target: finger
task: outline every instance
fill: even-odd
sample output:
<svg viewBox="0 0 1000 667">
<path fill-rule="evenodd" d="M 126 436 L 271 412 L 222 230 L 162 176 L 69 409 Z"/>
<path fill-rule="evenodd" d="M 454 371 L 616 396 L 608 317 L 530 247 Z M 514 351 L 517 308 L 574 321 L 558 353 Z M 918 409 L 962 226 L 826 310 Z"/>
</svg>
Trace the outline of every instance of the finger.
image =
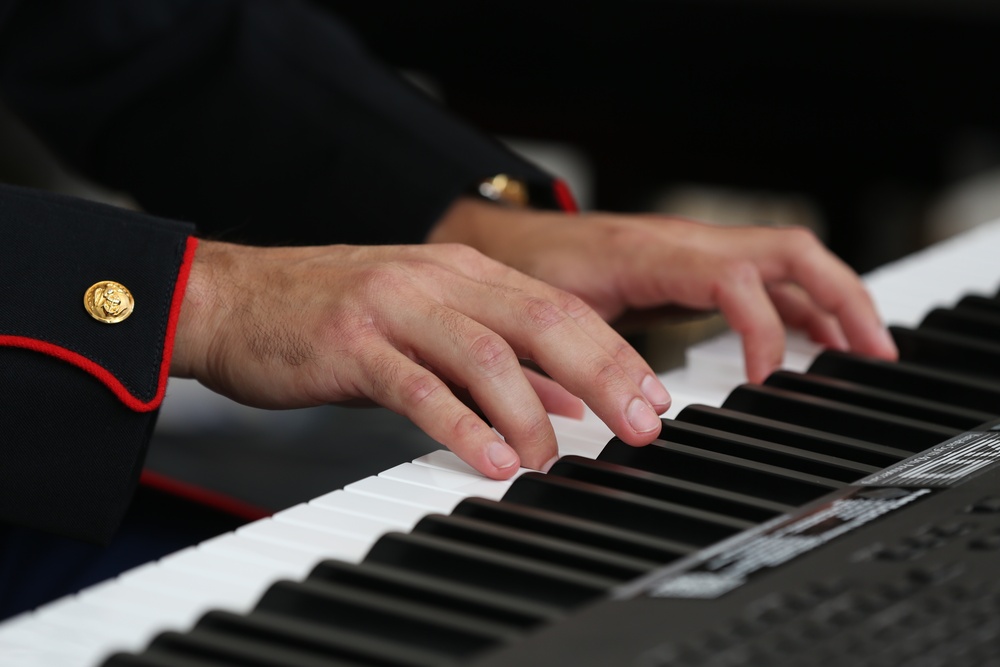
<svg viewBox="0 0 1000 667">
<path fill-rule="evenodd" d="M 843 350 L 849 349 L 849 344 L 838 321 L 833 315 L 818 307 L 800 287 L 788 283 L 767 286 L 767 290 L 782 320 L 790 327 L 806 332 L 810 339 L 832 349 Z"/>
<path fill-rule="evenodd" d="M 715 268 L 705 267 L 719 277 L 715 281 L 715 300 L 732 329 L 739 333 L 743 340 L 746 374 L 750 382 L 759 383 L 782 364 L 785 345 L 784 326 L 765 288 L 759 273 L 751 262 L 714 261 Z"/>
<path fill-rule="evenodd" d="M 429 364 L 437 373 L 467 390 L 479 408 L 517 453 L 523 466 L 543 470 L 558 454 L 555 435 L 542 402 L 525 375 L 517 355 L 501 335 L 461 312 L 439 304 L 432 304 L 425 308 L 413 308 L 399 314 L 400 333 L 390 333 L 391 340 L 402 349 L 410 351 L 418 359 Z"/>
<path fill-rule="evenodd" d="M 581 397 L 606 424 L 624 441 L 634 445 L 646 444 L 654 440 L 660 429 L 659 417 L 628 369 L 606 350 L 568 313 L 551 300 L 519 290 L 496 287 L 489 295 L 470 290 L 456 297 L 456 308 L 469 313 L 502 335 L 512 346 L 518 356 L 531 359 L 570 392 Z M 636 375 L 648 375 L 658 384 L 651 371 Z M 543 293 L 553 288 L 538 288 Z M 609 326 L 601 320 L 600 327 Z"/>
<path fill-rule="evenodd" d="M 507 479 L 517 471 L 520 461 L 518 454 L 506 443 L 477 415 L 451 392 L 443 381 L 429 370 L 421 366 L 389 345 L 369 351 L 359 363 L 361 380 L 358 389 L 377 403 L 405 416 L 431 437 L 446 447 L 479 472 L 492 479 Z"/>
<path fill-rule="evenodd" d="M 620 365 L 658 416 L 670 408 L 671 400 L 670 395 L 643 357 L 593 309 L 578 297 L 489 259 L 482 273 L 497 283 L 520 290 L 526 295 L 534 295 L 544 300 L 524 306 L 530 311 L 518 324 L 545 330 L 549 327 L 550 303 L 562 313 L 558 316 L 568 315 L 580 330 L 573 336 L 573 340 L 580 340 L 579 335 L 584 334 L 591 339 Z M 482 298 L 475 287 L 456 307 L 464 312 L 474 302 Z M 589 400 L 575 388 L 567 386 L 573 392 Z M 523 350 L 517 349 L 518 354 L 524 357 Z M 574 361 L 567 360 L 571 368 Z"/>
<path fill-rule="evenodd" d="M 576 419 L 582 419 L 585 413 L 583 401 L 572 394 L 555 381 L 527 368 L 522 367 L 526 378 L 538 396 L 545 409 L 548 413 Z"/>
<path fill-rule="evenodd" d="M 819 307 L 833 315 L 839 323 L 852 349 L 862 353 L 894 360 L 898 355 L 895 345 L 882 323 L 872 300 L 862 281 L 853 270 L 823 246 L 810 231 L 798 228 L 770 229 L 759 228 L 746 242 L 747 256 L 755 256 L 765 281 L 769 283 L 787 281 L 798 283 Z"/>
</svg>

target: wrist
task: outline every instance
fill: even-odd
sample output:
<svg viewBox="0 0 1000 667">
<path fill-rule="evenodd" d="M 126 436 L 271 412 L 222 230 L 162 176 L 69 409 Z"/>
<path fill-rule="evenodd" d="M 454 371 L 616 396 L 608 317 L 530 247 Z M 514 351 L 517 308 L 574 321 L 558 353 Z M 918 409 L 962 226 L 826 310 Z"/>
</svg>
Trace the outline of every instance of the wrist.
<svg viewBox="0 0 1000 667">
<path fill-rule="evenodd" d="M 170 369 L 170 375 L 176 377 L 195 378 L 199 376 L 204 368 L 212 338 L 212 315 L 217 309 L 213 303 L 216 295 L 215 282 L 216 266 L 227 244 L 209 241 L 200 240 L 194 258 L 184 294 L 174 340 Z"/>
</svg>

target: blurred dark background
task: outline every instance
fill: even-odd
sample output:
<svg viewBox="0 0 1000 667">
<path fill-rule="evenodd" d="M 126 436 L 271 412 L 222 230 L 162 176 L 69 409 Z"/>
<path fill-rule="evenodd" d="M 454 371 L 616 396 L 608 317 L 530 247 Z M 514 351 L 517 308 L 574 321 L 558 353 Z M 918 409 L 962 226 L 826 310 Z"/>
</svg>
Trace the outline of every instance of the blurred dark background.
<svg viewBox="0 0 1000 667">
<path fill-rule="evenodd" d="M 745 190 L 806 196 L 822 219 L 828 243 L 858 270 L 867 270 L 914 249 L 924 240 L 923 216 L 933 199 L 952 184 L 1000 162 L 1000 111 L 994 76 L 1000 61 L 1000 2 L 896 0 L 622 0 L 587 3 L 544 3 L 515 0 L 490 5 L 456 2 L 414 3 L 327 1 L 323 3 L 354 25 L 375 53 L 394 65 L 430 79 L 451 108 L 494 134 L 568 143 L 585 153 L 593 170 L 593 203 L 596 208 L 625 211 L 648 210 L 666 183 L 706 183 Z"/>
<path fill-rule="evenodd" d="M 416 3 L 324 0 L 322 4 L 353 25 L 374 53 L 415 80 L 460 115 L 567 178 L 583 202 L 596 209 L 677 213 L 729 224 L 755 222 L 810 225 L 857 270 L 866 271 L 958 230 L 1000 216 L 1000 120 L 994 75 L 1000 62 L 1000 3 L 908 0 L 623 0 L 595 3 L 544 3 L 515 0 L 493 4 L 458 2 Z M 295 413 L 267 413 L 237 406 L 190 383 L 172 382 L 148 462 L 156 469 L 276 509 L 306 500 L 436 447 L 405 420 L 378 410 L 317 409 Z M 63 169 L 11 115 L 0 108 L 0 180 L 65 191 L 130 207 L 127 194 L 106 191 Z"/>
</svg>

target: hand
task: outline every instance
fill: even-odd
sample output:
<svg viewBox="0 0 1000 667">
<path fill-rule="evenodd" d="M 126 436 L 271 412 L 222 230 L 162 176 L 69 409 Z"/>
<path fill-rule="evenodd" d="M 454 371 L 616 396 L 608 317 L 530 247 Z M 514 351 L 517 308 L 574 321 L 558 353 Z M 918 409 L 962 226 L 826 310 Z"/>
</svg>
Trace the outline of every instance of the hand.
<svg viewBox="0 0 1000 667">
<path fill-rule="evenodd" d="M 584 400 L 622 440 L 635 445 L 650 443 L 660 431 L 658 415 L 668 408 L 670 397 L 642 358 L 580 299 L 496 262 L 467 247 L 455 245 L 355 247 L 257 248 L 202 241 L 196 254 L 177 329 L 171 373 L 195 378 L 214 390 L 246 404 L 271 408 L 291 408 L 339 402 L 372 401 L 402 414 L 486 476 L 507 479 L 519 465 L 545 470 L 558 453 L 546 408 L 579 413 L 581 405 L 558 385 Z M 506 440 L 498 438 L 485 421 L 455 395 L 466 391 Z M 518 359 L 530 359 L 554 379 L 526 375 Z"/>
<path fill-rule="evenodd" d="M 460 242 L 469 244 L 489 256 L 580 297 L 609 321 L 619 316 L 627 309 L 674 305 L 700 309 L 720 309 L 732 328 L 742 335 L 747 376 L 753 382 L 762 382 L 783 360 L 785 325 L 806 331 L 812 339 L 824 345 L 895 360 L 897 351 L 858 275 L 821 245 L 812 233 L 802 228 L 722 227 L 672 217 L 595 214 L 572 216 L 560 213 L 509 209 L 465 198 L 453 205 L 427 238 L 431 242 Z"/>
</svg>

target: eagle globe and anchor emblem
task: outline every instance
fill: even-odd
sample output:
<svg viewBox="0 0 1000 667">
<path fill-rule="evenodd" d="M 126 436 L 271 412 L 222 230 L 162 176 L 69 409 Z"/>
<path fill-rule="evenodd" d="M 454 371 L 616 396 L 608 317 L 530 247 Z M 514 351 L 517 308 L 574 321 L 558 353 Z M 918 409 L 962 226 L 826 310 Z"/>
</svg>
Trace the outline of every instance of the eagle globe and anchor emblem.
<svg viewBox="0 0 1000 667">
<path fill-rule="evenodd" d="M 128 289 L 119 283 L 112 281 L 101 281 L 91 286 L 86 292 L 84 298 L 84 304 L 89 314 L 100 322 L 112 324 L 125 320 L 132 313 L 134 306 L 134 298 Z"/>
</svg>

